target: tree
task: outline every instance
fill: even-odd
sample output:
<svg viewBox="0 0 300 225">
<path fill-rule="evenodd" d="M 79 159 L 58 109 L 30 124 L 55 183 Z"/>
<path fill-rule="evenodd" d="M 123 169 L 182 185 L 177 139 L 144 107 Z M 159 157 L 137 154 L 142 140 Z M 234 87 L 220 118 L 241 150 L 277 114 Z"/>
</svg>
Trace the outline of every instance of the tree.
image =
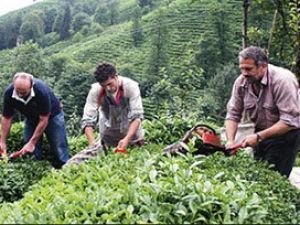
<svg viewBox="0 0 300 225">
<path fill-rule="evenodd" d="M 107 5 L 109 10 L 108 14 L 109 12 L 110 25 L 113 25 L 117 23 L 118 21 L 119 14 L 118 5 L 118 1 L 112 1 L 108 0 L 107 3 Z"/>
<path fill-rule="evenodd" d="M 70 35 L 70 29 L 72 17 L 71 16 L 70 7 L 67 3 L 64 7 L 64 14 L 62 22 L 62 25 L 59 33 L 62 40 L 67 39 Z"/>
<path fill-rule="evenodd" d="M 6 35 L 7 39 L 7 47 L 10 48 L 15 47 L 17 43 L 17 40 L 19 36 L 19 33 L 22 22 L 22 15 L 19 11 L 18 13 L 9 14 L 5 22 L 6 26 L 6 31 L 7 31 Z"/>
<path fill-rule="evenodd" d="M 12 69 L 12 73 L 14 73 L 22 71 L 32 74 L 37 77 L 43 78 L 45 74 L 45 64 L 43 60 L 43 56 L 42 51 L 38 44 L 31 41 L 21 45 L 13 50 L 13 57 L 12 64 L 13 62 Z"/>
<path fill-rule="evenodd" d="M 248 40 L 247 33 L 248 23 L 247 25 L 248 19 L 248 8 L 250 3 L 248 2 L 251 0 L 243 0 L 243 5 L 244 9 L 243 14 L 243 48 L 246 48 L 248 45 Z"/>
<path fill-rule="evenodd" d="M 147 69 L 147 78 L 148 86 L 152 86 L 152 85 L 160 80 L 160 72 L 162 68 L 163 68 L 167 69 L 168 61 L 168 57 L 166 53 L 167 45 L 169 37 L 169 32 L 167 27 L 165 23 L 164 22 L 166 14 L 165 11 L 164 11 L 160 9 L 157 13 L 153 22 L 153 29 L 150 42 L 150 48 L 149 52 L 150 56 L 148 60 L 149 65 Z"/>
<path fill-rule="evenodd" d="M 58 33 L 59 35 L 60 31 L 60 30 L 62 26 L 64 14 L 62 10 L 58 11 L 58 12 L 56 16 L 52 27 L 52 31 Z"/>
<path fill-rule="evenodd" d="M 5 49 L 7 46 L 7 30 L 4 22 L 2 21 L 0 21 L 0 50 Z"/>
<path fill-rule="evenodd" d="M 75 14 L 80 13 L 78 12 L 82 12 L 85 13 L 89 15 L 93 15 L 95 11 L 96 7 L 97 1 L 93 0 L 84 0 L 86 1 L 82 1 L 75 4 L 74 7 Z"/>
<path fill-rule="evenodd" d="M 200 43 L 198 53 L 196 53 L 196 60 L 199 67 L 203 68 L 205 77 L 207 80 L 216 73 L 216 69 L 223 66 L 230 61 L 234 60 L 236 56 L 234 51 L 232 51 L 236 49 L 236 42 L 234 39 L 236 35 L 232 35 L 235 34 L 236 26 L 230 21 L 234 21 L 235 16 L 231 9 L 232 9 L 232 5 L 224 1 L 214 2 L 209 3 L 206 7 L 206 11 L 205 15 L 206 19 L 203 23 L 206 23 L 205 26 L 206 29 L 203 34 L 203 38 Z"/>
<path fill-rule="evenodd" d="M 109 24 L 109 16 L 108 11 L 109 11 L 107 6 L 105 5 L 102 5 L 98 6 L 95 12 L 94 19 L 94 21 L 100 24 Z"/>
<path fill-rule="evenodd" d="M 211 104 L 210 115 L 220 122 L 221 123 L 224 121 L 226 113 L 226 106 L 231 94 L 232 87 L 234 83 L 235 80 L 239 74 L 238 68 L 232 63 L 230 63 L 219 69 L 215 75 L 208 83 L 208 87 L 205 92 L 209 94 L 208 95 L 212 96 L 215 102 L 214 104 Z M 209 111 L 205 112 L 207 114 L 208 112 Z"/>
<path fill-rule="evenodd" d="M 142 7 L 149 6 L 150 8 L 154 5 L 152 5 L 152 0 L 139 0 L 139 6 Z"/>
<path fill-rule="evenodd" d="M 297 75 L 299 81 L 300 79 L 300 0 L 292 0 L 289 5 L 290 7 L 290 12 L 289 26 L 293 34 L 292 41 L 294 48 L 295 51 L 294 56 L 294 63 L 292 68 L 293 72 Z"/>
<path fill-rule="evenodd" d="M 75 33 L 79 31 L 85 26 L 86 26 L 90 27 L 92 22 L 88 14 L 81 12 L 77 14 L 73 17 L 72 23 L 72 27 Z"/>
<path fill-rule="evenodd" d="M 45 10 L 43 12 L 43 16 L 42 16 L 44 23 L 44 31 L 45 33 L 49 33 L 52 32 L 53 28 L 53 25 L 55 21 L 55 19 L 58 13 L 56 8 L 52 7 L 50 8 L 45 8 Z"/>
<path fill-rule="evenodd" d="M 70 35 L 70 29 L 72 17 L 71 16 L 70 8 L 69 4 L 65 4 L 64 6 L 63 4 L 63 10 L 60 10 L 55 18 L 55 20 L 53 26 L 52 31 L 56 32 L 60 35 L 60 39 L 62 40 L 67 39 Z"/>
<path fill-rule="evenodd" d="M 76 106 L 81 110 L 77 112 L 79 117 L 82 115 L 82 111 L 85 103 L 86 97 L 93 81 L 94 77 L 89 74 L 90 65 L 86 64 L 82 64 L 74 62 L 71 62 L 66 65 L 65 69 L 62 73 L 59 80 L 56 84 L 55 88 L 56 92 L 62 101 L 66 115 L 67 120 L 69 119 L 74 111 L 74 107 Z"/>
<path fill-rule="evenodd" d="M 40 17 L 39 12 L 35 11 L 32 12 L 28 14 L 23 18 L 23 22 L 20 28 L 20 34 L 22 35 L 23 41 L 26 41 L 31 40 L 35 41 L 39 38 L 44 34 L 44 23 L 42 18 Z"/>
<path fill-rule="evenodd" d="M 134 46 L 139 46 L 143 41 L 143 32 L 142 27 L 140 23 L 141 17 L 141 8 L 138 6 L 136 6 L 133 11 L 133 21 L 131 31 L 133 42 Z"/>
</svg>

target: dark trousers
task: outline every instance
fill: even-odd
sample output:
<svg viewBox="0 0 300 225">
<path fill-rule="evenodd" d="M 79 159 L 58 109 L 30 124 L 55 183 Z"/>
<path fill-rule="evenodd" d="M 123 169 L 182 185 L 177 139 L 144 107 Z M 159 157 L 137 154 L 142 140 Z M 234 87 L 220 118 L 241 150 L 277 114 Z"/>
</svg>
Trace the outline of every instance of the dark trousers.
<svg viewBox="0 0 300 225">
<path fill-rule="evenodd" d="M 64 114 L 65 113 L 61 112 L 50 119 L 46 128 L 44 131 L 47 137 L 52 151 L 53 151 L 54 155 L 52 164 L 54 168 L 61 168 L 63 164 L 65 164 L 69 158 L 68 150 L 67 135 L 65 128 Z M 25 120 L 24 138 L 25 144 L 29 141 L 33 134 L 36 128 L 37 124 L 32 122 L 28 120 Z M 35 147 L 34 154 L 36 159 L 41 160 L 42 158 L 42 136 Z"/>
<path fill-rule="evenodd" d="M 296 129 L 288 132 L 280 136 L 267 139 L 259 143 L 254 149 L 254 158 L 258 160 L 262 160 L 266 161 L 270 164 L 274 164 L 274 170 L 278 171 L 279 173 L 288 177 L 291 171 L 295 161 L 297 153 L 300 143 L 300 129 Z"/>
</svg>

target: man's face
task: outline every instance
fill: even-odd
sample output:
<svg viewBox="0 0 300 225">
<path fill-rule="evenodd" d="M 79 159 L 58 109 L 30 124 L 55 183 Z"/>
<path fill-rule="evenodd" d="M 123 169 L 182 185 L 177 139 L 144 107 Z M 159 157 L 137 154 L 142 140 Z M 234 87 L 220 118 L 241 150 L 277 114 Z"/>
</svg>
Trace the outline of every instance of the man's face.
<svg viewBox="0 0 300 225">
<path fill-rule="evenodd" d="M 118 78 L 116 74 L 115 76 L 111 77 L 107 80 L 99 84 L 107 91 L 105 92 L 107 92 L 111 94 L 116 92 L 118 88 Z"/>
<path fill-rule="evenodd" d="M 27 99 L 28 95 L 29 96 L 31 92 L 31 86 L 32 86 L 30 81 L 29 80 L 25 80 L 20 78 L 17 78 L 14 83 L 14 88 L 17 94 L 20 98 Z"/>
<path fill-rule="evenodd" d="M 256 62 L 252 59 L 246 59 L 240 58 L 239 65 L 241 72 L 242 75 L 251 83 L 259 83 L 263 76 L 264 76 L 265 72 L 266 65 L 265 64 L 257 66 L 255 63 Z"/>
</svg>

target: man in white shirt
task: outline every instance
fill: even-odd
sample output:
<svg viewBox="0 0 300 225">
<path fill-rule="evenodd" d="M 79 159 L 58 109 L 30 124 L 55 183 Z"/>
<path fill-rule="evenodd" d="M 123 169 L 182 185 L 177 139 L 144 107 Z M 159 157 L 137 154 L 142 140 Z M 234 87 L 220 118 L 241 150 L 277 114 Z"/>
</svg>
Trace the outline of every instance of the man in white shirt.
<svg viewBox="0 0 300 225">
<path fill-rule="evenodd" d="M 98 120 L 99 122 L 99 130 L 102 144 L 119 148 L 120 149 L 126 149 L 129 144 L 135 144 L 139 145 L 143 144 L 144 138 L 144 133 L 141 125 L 141 121 L 144 113 L 142 103 L 139 86 L 137 82 L 129 78 L 120 76 L 117 71 L 114 65 L 107 63 L 101 63 L 96 67 L 96 71 L 94 73 L 97 83 L 92 84 L 92 86 L 87 97 L 83 115 L 81 122 L 82 128 L 88 140 L 90 146 L 94 146 L 96 142 L 94 135 L 94 129 Z"/>
</svg>

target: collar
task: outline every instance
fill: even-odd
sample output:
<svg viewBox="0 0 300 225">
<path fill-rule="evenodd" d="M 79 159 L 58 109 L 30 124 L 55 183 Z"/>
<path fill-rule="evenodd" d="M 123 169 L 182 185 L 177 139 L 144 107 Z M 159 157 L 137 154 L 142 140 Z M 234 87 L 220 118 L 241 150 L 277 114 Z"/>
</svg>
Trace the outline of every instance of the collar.
<svg viewBox="0 0 300 225">
<path fill-rule="evenodd" d="M 35 98 L 35 93 L 33 89 L 33 88 L 32 86 L 30 94 L 26 100 L 23 100 L 25 99 L 19 97 L 16 92 L 15 89 L 13 91 L 12 98 L 16 99 L 16 100 L 21 102 L 25 104 L 26 105 L 34 96 Z"/>
<path fill-rule="evenodd" d="M 268 66 L 264 75 L 260 82 L 262 85 L 267 86 L 268 82 L 269 70 L 269 66 Z"/>
</svg>

